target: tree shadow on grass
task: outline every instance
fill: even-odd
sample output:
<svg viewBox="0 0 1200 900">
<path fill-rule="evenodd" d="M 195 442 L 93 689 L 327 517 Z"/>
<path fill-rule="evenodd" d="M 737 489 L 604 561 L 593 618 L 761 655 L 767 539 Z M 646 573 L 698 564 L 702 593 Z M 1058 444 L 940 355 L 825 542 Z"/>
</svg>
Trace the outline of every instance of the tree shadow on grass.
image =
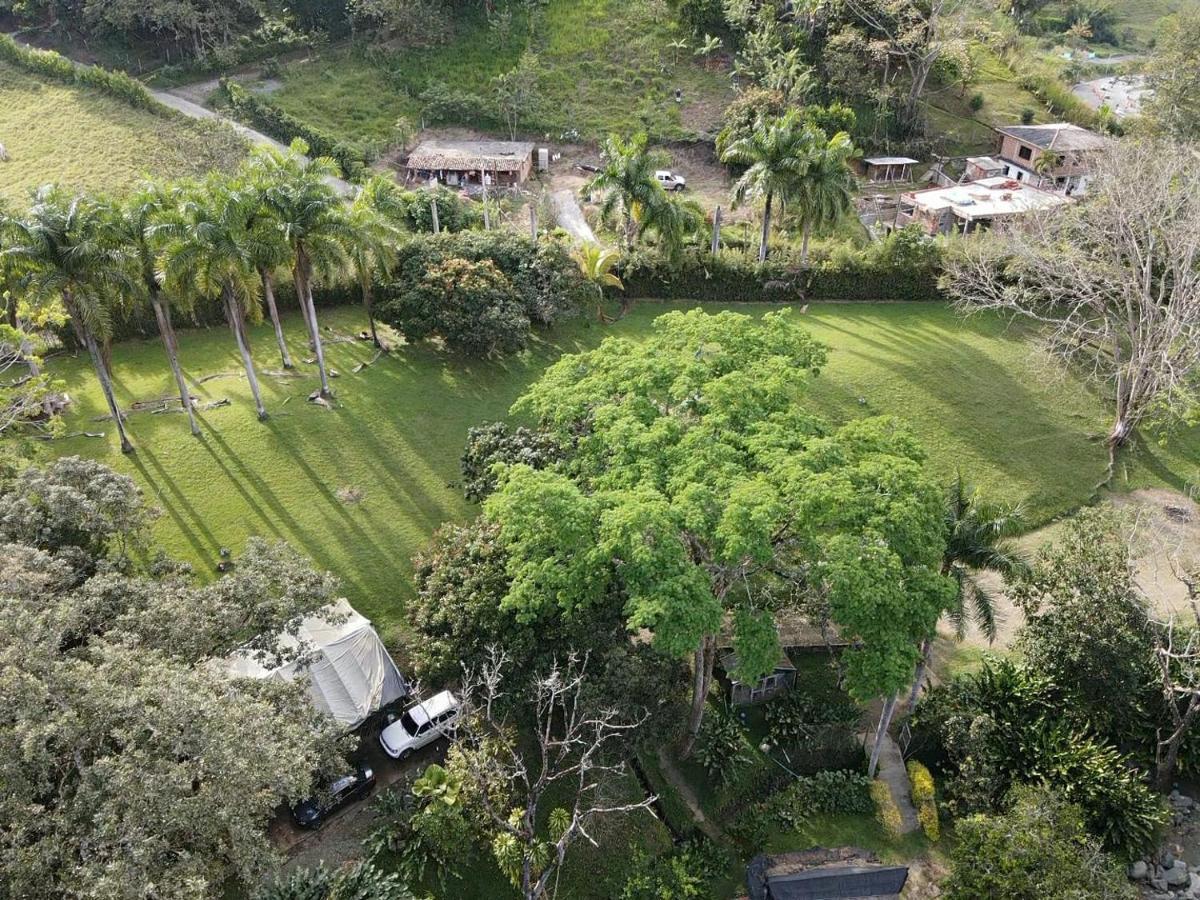
<svg viewBox="0 0 1200 900">
<path fill-rule="evenodd" d="M 144 483 L 155 488 L 157 496 L 177 529 L 183 536 L 197 557 L 203 559 L 217 550 L 220 544 L 186 494 L 162 465 L 153 451 L 146 447 L 142 447 L 129 457 L 131 463 L 141 476 Z M 189 523 L 196 523 L 195 531 Z"/>
</svg>

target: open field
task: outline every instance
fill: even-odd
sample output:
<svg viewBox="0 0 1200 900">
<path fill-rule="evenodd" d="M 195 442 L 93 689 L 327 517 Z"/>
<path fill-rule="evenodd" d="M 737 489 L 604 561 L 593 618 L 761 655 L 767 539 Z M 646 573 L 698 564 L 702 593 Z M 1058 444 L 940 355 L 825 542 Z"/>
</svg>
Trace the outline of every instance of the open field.
<svg viewBox="0 0 1200 900">
<path fill-rule="evenodd" d="M 42 81 L 6 63 L 0 62 L 0 142 L 6 147 L 10 160 L 0 163 L 0 198 L 18 203 L 24 201 L 30 189 L 54 180 L 77 190 L 118 191 L 134 184 L 142 175 L 188 175 L 233 166 L 244 152 L 240 139 L 227 130 L 181 118 L 165 118 L 89 90 Z"/>
<path fill-rule="evenodd" d="M 672 17 L 643 0 L 550 0 L 528 19 L 516 16 L 505 34 L 489 25 L 479 6 L 456 17 L 451 39 L 434 47 L 362 50 L 339 45 L 312 58 L 286 64 L 272 98 L 293 115 L 348 140 L 387 140 L 399 115 L 420 123 L 422 104 L 417 97 L 431 85 L 441 83 L 454 90 L 490 98 L 490 79 L 514 67 L 526 47 L 538 54 L 543 70 L 539 85 L 542 107 L 522 124 L 522 131 L 558 135 L 571 128 L 588 138 L 645 128 L 660 138 L 716 128 L 725 105 L 734 95 L 726 72 L 709 70 L 694 62 L 690 51 L 684 51 L 674 66 L 667 44 L 675 35 Z M 676 87 L 683 90 L 683 104 L 675 104 L 671 94 Z"/>
<path fill-rule="evenodd" d="M 580 320 L 559 328 L 518 357 L 494 362 L 458 358 L 429 345 L 404 347 L 356 375 L 350 369 L 373 354 L 360 342 L 332 343 L 327 350 L 337 378 L 338 408 L 329 412 L 304 401 L 317 382 L 310 366 L 300 378 L 263 377 L 269 422 L 256 422 L 231 336 L 222 328 L 181 333 L 181 360 L 191 380 L 218 373 L 231 373 L 195 386 L 194 393 L 206 401 L 229 397 L 233 406 L 202 413 L 204 437 L 193 439 L 180 415 L 134 414 L 129 421 L 137 454 L 121 456 L 111 426 L 90 421 L 104 411 L 101 393 L 84 358 L 53 361 L 75 402 L 66 430 L 108 431 L 105 440 L 80 437 L 55 442 L 53 453 L 91 455 L 137 477 L 163 512 L 155 536 L 167 551 L 213 573 L 221 546 L 239 550 L 250 534 L 284 538 L 342 578 L 351 601 L 397 641 L 404 602 L 411 593 L 411 560 L 440 522 L 473 514 L 458 487 L 458 460 L 469 425 L 502 417 L 524 388 L 558 355 L 594 345 L 606 334 L 642 335 L 665 305 L 641 302 L 630 316 L 608 329 Z M 814 408 L 838 421 L 865 414 L 892 413 L 914 423 L 936 472 L 948 478 L 958 468 L 995 495 L 1023 503 L 1032 522 L 1042 522 L 1088 501 L 1104 468 L 1106 412 L 1098 399 L 1072 379 L 1056 377 L 1029 342 L 994 319 L 960 320 L 939 304 L 816 305 L 804 319 L 815 335 L 833 347 L 830 364 L 811 389 Z M 1121 469 L 1118 489 L 1165 485 L 1178 488 L 1200 468 L 1200 431 L 1192 431 L 1163 448 L 1141 447 Z M 116 383 L 124 406 L 133 400 L 171 395 L 170 376 L 157 340 L 126 342 L 113 348 Z M 324 311 L 321 321 L 344 335 L 363 327 L 358 308 Z M 268 324 L 252 332 L 258 361 L 264 371 L 278 368 Z M 287 322 L 295 356 L 307 356 L 299 317 Z M 343 487 L 362 491 L 358 501 L 338 499 Z M 762 313 L 764 305 L 746 305 L 746 312 Z"/>
</svg>

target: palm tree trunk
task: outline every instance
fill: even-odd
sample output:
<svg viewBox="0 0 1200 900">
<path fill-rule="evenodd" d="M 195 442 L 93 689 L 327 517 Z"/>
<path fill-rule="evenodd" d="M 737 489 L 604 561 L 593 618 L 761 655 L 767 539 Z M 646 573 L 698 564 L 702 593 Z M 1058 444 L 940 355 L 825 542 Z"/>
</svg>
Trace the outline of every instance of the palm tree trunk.
<svg viewBox="0 0 1200 900">
<path fill-rule="evenodd" d="M 329 385 L 323 350 L 323 345 L 320 335 L 311 288 L 311 265 L 302 248 L 298 253 L 297 262 L 298 279 L 297 289 L 301 296 L 300 301 L 304 307 L 309 321 L 320 381 L 320 395 L 328 399 L 333 395 Z"/>
<path fill-rule="evenodd" d="M 378 336 L 376 322 L 373 312 L 373 291 L 369 277 L 364 277 L 359 280 L 365 309 L 368 317 L 370 333 L 374 346 L 382 351 L 383 347 Z"/>
<path fill-rule="evenodd" d="M 190 394 L 178 361 L 178 351 L 176 338 L 170 318 L 169 309 L 164 305 L 156 292 L 151 292 L 151 301 L 166 354 L 179 391 L 181 403 L 188 416 L 191 433 L 196 436 L 201 435 L 195 416 Z"/>
<path fill-rule="evenodd" d="M 811 232 L 811 223 L 806 220 L 803 226 L 802 235 L 802 240 L 801 267 L 807 267 L 808 263 L 809 244 Z"/>
<path fill-rule="evenodd" d="M 266 268 L 260 267 L 259 272 L 265 298 L 279 348 L 284 370 L 292 369 L 294 366 L 287 348 L 274 294 L 273 277 Z"/>
<path fill-rule="evenodd" d="M 773 192 L 768 191 L 766 197 L 758 258 L 759 263 L 765 262 L 768 251 L 768 243 L 771 219 L 771 213 L 773 196 Z"/>
<path fill-rule="evenodd" d="M 91 331 L 83 324 L 81 318 L 73 313 L 71 317 L 79 340 L 87 349 L 90 355 L 106 401 L 111 413 L 119 435 L 121 451 L 125 453 L 133 452 L 134 448 L 125 430 L 122 415 L 116 401 L 108 367 L 106 365 L 99 345 Z"/>
<path fill-rule="evenodd" d="M 894 693 L 885 701 L 877 727 L 874 744 L 870 758 L 868 772 L 868 777 L 874 779 L 877 770 L 882 741 L 888 732 L 897 701 L 897 697 Z"/>
<path fill-rule="evenodd" d="M 264 421 L 269 418 L 262 400 L 259 384 L 253 362 L 250 347 L 245 331 L 242 307 L 235 295 L 231 285 L 226 284 L 223 290 L 227 319 L 236 340 L 253 396 L 259 421 Z"/>
</svg>

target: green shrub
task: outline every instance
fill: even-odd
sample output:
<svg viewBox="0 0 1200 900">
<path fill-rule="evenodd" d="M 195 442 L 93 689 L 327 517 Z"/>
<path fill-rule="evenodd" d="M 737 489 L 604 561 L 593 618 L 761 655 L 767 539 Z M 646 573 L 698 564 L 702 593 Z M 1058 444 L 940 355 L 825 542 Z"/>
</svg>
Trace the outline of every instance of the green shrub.
<svg viewBox="0 0 1200 900">
<path fill-rule="evenodd" d="M 1021 110 L 1020 117 L 1020 121 L 1022 125 L 1028 125 L 1032 124 L 1036 114 L 1033 109 L 1026 107 Z"/>
<path fill-rule="evenodd" d="M 935 799 L 935 785 L 933 777 L 926 766 L 916 760 L 908 760 L 907 769 L 910 781 L 912 798 L 915 803 L 921 803 Z"/>
<path fill-rule="evenodd" d="M 940 826 L 936 803 L 931 800 L 920 804 L 917 810 L 918 821 L 926 837 L 932 842 L 938 842 L 940 835 Z"/>
<path fill-rule="evenodd" d="M 439 230 L 454 233 L 477 227 L 482 222 L 482 214 L 477 204 L 462 197 L 459 193 L 443 186 L 432 189 L 401 192 L 400 199 L 403 205 L 403 222 L 413 232 L 433 233 L 433 205 L 437 208 Z"/>
<path fill-rule="evenodd" d="M 874 802 L 876 818 L 892 838 L 901 836 L 903 829 L 903 820 L 899 809 L 886 782 L 877 779 L 872 781 L 869 789 L 871 798 Z"/>
<path fill-rule="evenodd" d="M 985 98 L 983 94 L 979 92 L 975 92 L 971 97 L 969 101 L 969 107 L 974 112 L 979 112 L 983 107 L 985 103 Z"/>
<path fill-rule="evenodd" d="M 418 280 L 380 306 L 378 318 L 398 329 L 411 344 L 438 335 L 452 348 L 479 355 L 505 354 L 522 349 L 527 344 L 531 323 L 524 311 L 520 296 L 506 275 L 492 262 L 451 258 L 431 268 Z"/>
<path fill-rule="evenodd" d="M 844 693 L 816 695 L 797 687 L 774 697 L 764 707 L 765 716 L 772 741 L 780 745 L 789 745 L 816 740 L 838 729 L 843 729 L 856 723 L 859 717 L 859 709 Z"/>
<path fill-rule="evenodd" d="M 750 749 L 746 729 L 731 710 L 722 707 L 720 710 L 710 710 L 705 717 L 695 749 L 695 757 L 711 776 L 727 783 L 736 773 L 750 762 Z"/>
<path fill-rule="evenodd" d="M 688 900 L 705 896 L 708 883 L 723 874 L 729 863 L 728 853 L 708 838 L 702 837 L 684 842 L 671 852 L 657 857 L 651 857 L 639 849 L 635 858 L 632 872 L 627 880 L 620 896 L 621 900 Z"/>
<path fill-rule="evenodd" d="M 520 295 L 525 315 L 537 325 L 548 326 L 561 317 L 574 314 L 590 305 L 593 296 L 589 285 L 583 278 L 566 245 L 555 241 L 535 241 L 507 230 L 436 235 L 415 235 L 399 247 L 393 282 L 381 288 L 381 303 L 417 282 L 434 267 L 451 258 L 491 262 L 506 275 Z"/>
<path fill-rule="evenodd" d="M 871 793 L 871 780 L 859 772 L 842 770 L 836 771 L 821 771 L 814 775 L 795 779 L 770 801 L 770 811 L 780 823 L 793 829 L 803 823 L 809 813 L 860 815 L 870 814 L 875 808 Z"/>
</svg>

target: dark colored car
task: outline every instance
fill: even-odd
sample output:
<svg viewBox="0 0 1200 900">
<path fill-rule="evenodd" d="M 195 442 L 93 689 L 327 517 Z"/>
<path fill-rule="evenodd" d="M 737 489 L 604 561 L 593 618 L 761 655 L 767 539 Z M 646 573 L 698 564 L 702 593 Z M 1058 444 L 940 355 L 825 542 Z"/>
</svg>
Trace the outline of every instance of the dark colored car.
<svg viewBox="0 0 1200 900">
<path fill-rule="evenodd" d="M 298 826 L 312 829 L 319 828 L 327 817 L 350 803 L 366 797 L 375 785 L 375 774 L 370 767 L 360 767 L 354 772 L 338 778 L 317 796 L 304 801 L 292 808 L 292 816 Z"/>
</svg>

